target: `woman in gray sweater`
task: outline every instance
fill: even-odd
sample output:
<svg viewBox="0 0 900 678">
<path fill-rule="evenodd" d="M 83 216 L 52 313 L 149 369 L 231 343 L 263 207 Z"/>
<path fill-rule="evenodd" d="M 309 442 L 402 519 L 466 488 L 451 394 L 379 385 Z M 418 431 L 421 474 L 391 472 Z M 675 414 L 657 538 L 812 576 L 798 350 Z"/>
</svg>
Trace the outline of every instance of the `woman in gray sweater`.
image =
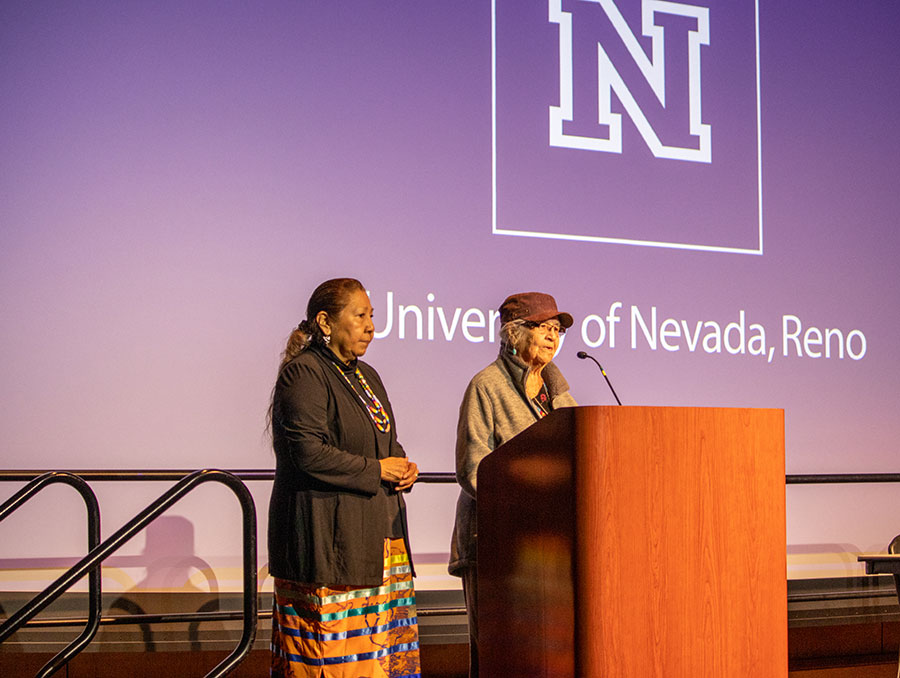
<svg viewBox="0 0 900 678">
<path fill-rule="evenodd" d="M 476 480 L 478 465 L 485 456 L 554 409 L 576 405 L 565 379 L 552 360 L 558 348 L 560 337 L 573 323 L 572 315 L 559 311 L 553 297 L 545 293 L 531 292 L 511 295 L 500 305 L 501 345 L 498 359 L 474 376 L 468 386 L 460 408 L 456 447 L 456 476 L 461 489 L 457 504 L 455 525 L 451 545 L 450 574 L 462 577 L 468 617 L 470 641 L 470 676 L 478 676 L 476 542 Z"/>
</svg>

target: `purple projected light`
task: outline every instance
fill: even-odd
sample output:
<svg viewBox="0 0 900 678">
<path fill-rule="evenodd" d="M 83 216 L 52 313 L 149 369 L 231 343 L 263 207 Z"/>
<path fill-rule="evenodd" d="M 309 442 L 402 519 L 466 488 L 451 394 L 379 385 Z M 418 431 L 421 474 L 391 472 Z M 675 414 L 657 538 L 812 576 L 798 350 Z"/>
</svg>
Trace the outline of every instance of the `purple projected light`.
<svg viewBox="0 0 900 678">
<path fill-rule="evenodd" d="M 757 16 L 755 0 L 732 3 L 726 9 L 713 3 L 687 4 L 633 0 L 552 0 L 524 5 L 506 0 L 495 0 L 494 29 L 494 233 L 754 254 L 762 253 Z"/>
<path fill-rule="evenodd" d="M 272 2 L 51 3 L 5 0 L 0 8 L 0 360 L 0 447 L 4 468 L 271 468 L 274 459 L 264 421 L 280 353 L 316 284 L 329 277 L 353 275 L 371 289 L 378 337 L 365 357 L 387 384 L 401 443 L 422 471 L 452 472 L 459 404 L 469 379 L 498 355 L 496 308 L 510 292 L 549 291 L 575 319 L 556 361 L 583 406 L 615 402 L 596 368 L 574 357 L 583 349 L 601 361 L 624 404 L 784 408 L 787 473 L 897 472 L 900 382 L 900 275 L 898 86 L 900 3 L 762 2 L 751 0 L 560 0 L 364 3 Z M 898 530 L 870 516 L 892 514 L 896 487 L 851 486 L 837 503 L 835 490 L 789 487 L 788 544 L 819 554 L 822 543 L 880 549 Z M 409 496 L 412 546 L 441 572 L 452 529 L 457 487 L 425 484 Z M 240 565 L 217 505 L 202 501 L 187 517 L 196 523 L 196 552 L 214 569 Z M 123 522 L 161 491 L 106 485 L 104 524 Z M 43 511 L 31 521 L 0 523 L 0 575 L 22 560 L 21 533 L 37 534 Z M 82 550 L 75 508 L 35 548 Z M 615 116 L 621 115 L 621 152 L 604 150 Z M 600 89 L 600 49 L 613 67 Z M 257 506 L 266 505 L 268 485 L 258 484 Z M 666 107 L 653 91 L 661 74 Z M 208 518 L 224 535 L 201 529 Z"/>
</svg>

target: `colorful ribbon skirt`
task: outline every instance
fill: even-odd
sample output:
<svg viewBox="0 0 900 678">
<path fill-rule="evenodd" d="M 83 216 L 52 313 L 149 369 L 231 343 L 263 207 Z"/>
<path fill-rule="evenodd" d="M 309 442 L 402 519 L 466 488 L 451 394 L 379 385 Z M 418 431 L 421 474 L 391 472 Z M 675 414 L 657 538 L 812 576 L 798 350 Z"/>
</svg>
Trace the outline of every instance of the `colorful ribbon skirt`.
<svg viewBox="0 0 900 678">
<path fill-rule="evenodd" d="M 348 586 L 328 587 L 302 584 L 275 578 L 271 678 L 421 678 L 415 596 L 409 559 L 403 539 L 385 540 L 383 584 L 379 587 L 361 589 Z"/>
</svg>

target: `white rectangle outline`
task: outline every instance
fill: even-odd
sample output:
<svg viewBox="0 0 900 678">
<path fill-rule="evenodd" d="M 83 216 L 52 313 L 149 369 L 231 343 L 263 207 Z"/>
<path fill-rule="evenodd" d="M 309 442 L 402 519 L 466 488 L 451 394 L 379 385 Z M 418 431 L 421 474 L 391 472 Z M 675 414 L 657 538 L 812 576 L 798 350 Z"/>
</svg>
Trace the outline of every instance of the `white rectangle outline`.
<svg viewBox="0 0 900 678">
<path fill-rule="evenodd" d="M 616 238 L 502 229 L 497 227 L 497 147 L 496 84 L 496 0 L 492 0 L 491 11 L 492 33 L 491 65 L 492 85 L 492 228 L 492 234 L 576 241 L 598 242 L 638 246 L 700 251 L 763 255 L 762 170 L 761 145 L 761 97 L 759 45 L 759 0 L 755 0 L 755 27 L 756 55 L 755 53 L 757 108 L 757 177 L 758 183 L 759 245 L 757 249 L 736 248 L 684 243 L 676 243 Z"/>
</svg>

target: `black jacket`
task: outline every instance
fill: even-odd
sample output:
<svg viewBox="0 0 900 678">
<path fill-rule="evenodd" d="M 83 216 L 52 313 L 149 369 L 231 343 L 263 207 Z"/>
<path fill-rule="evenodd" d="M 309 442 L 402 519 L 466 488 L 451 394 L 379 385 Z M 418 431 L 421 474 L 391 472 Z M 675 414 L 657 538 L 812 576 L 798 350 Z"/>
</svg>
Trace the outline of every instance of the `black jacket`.
<svg viewBox="0 0 900 678">
<path fill-rule="evenodd" d="M 403 536 L 409 546 L 403 497 L 381 481 L 379 457 L 406 456 L 396 437 L 395 419 L 381 379 L 372 367 L 360 361 L 357 365 L 391 419 L 390 433 L 379 433 L 363 404 L 324 351 L 314 347 L 303 352 L 280 371 L 273 397 L 272 428 L 276 462 L 276 473 L 270 502 L 268 534 L 269 571 L 273 576 L 298 582 L 331 585 L 377 586 L 383 582 L 383 541 L 391 533 L 391 516 L 399 516 Z"/>
</svg>

